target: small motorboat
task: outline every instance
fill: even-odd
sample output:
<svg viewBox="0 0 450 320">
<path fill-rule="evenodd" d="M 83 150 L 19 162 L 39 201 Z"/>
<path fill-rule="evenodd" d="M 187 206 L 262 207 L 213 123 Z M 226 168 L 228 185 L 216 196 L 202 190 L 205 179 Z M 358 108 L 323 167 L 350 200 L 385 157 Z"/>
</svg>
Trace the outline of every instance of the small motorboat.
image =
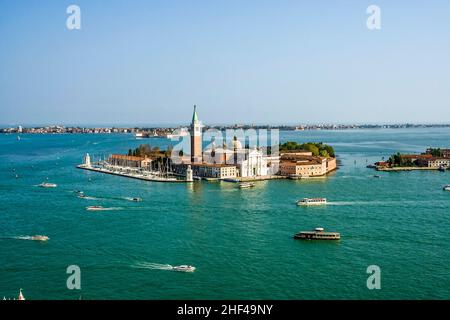
<svg viewBox="0 0 450 320">
<path fill-rule="evenodd" d="M 239 188 L 242 189 L 252 188 L 256 185 L 254 183 L 248 182 L 244 182 L 239 184 Z"/>
<path fill-rule="evenodd" d="M 448 186 L 444 186 L 443 189 L 445 191 L 450 191 L 450 185 L 446 185 Z"/>
<path fill-rule="evenodd" d="M 130 197 L 132 198 L 127 198 L 127 200 L 135 202 L 142 202 L 142 198 L 136 197 Z"/>
<path fill-rule="evenodd" d="M 381 176 L 377 175 L 372 176 L 375 178 L 381 178 Z"/>
<path fill-rule="evenodd" d="M 40 235 L 34 235 L 36 236 L 32 236 L 31 235 L 30 240 L 37 241 L 48 241 L 49 239 L 49 237 L 48 236 Z"/>
<path fill-rule="evenodd" d="M 197 269 L 195 267 L 188 265 L 181 265 L 179 266 L 174 266 L 173 269 L 174 271 L 183 272 L 193 272 Z"/>
<path fill-rule="evenodd" d="M 109 209 L 102 206 L 90 206 L 86 207 L 86 210 L 91 211 L 102 211 L 109 210 Z"/>
<path fill-rule="evenodd" d="M 45 182 L 42 183 L 37 186 L 44 188 L 56 188 L 57 186 L 57 184 Z"/>
<path fill-rule="evenodd" d="M 444 166 L 440 166 L 438 170 L 441 172 L 445 172 L 447 168 Z"/>
</svg>

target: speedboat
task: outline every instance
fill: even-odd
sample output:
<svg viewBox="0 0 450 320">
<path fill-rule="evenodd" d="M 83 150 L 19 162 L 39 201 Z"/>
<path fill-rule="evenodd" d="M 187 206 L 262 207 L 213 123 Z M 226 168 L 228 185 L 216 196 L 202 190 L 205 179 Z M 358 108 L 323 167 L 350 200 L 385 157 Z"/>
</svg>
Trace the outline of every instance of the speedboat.
<svg viewBox="0 0 450 320">
<path fill-rule="evenodd" d="M 49 237 L 42 235 L 34 235 L 36 236 L 31 236 L 30 240 L 39 241 L 48 241 L 49 239 Z"/>
<path fill-rule="evenodd" d="M 444 186 L 443 190 L 446 191 L 450 191 L 450 185 L 446 185 L 448 186 Z"/>
<path fill-rule="evenodd" d="M 327 203 L 327 199 L 325 198 L 304 198 L 302 199 L 297 201 L 297 205 L 302 206 L 311 206 L 326 205 Z"/>
<path fill-rule="evenodd" d="M 56 188 L 57 186 L 57 184 L 44 182 L 40 184 L 37 186 L 44 188 Z"/>
<path fill-rule="evenodd" d="M 89 206 L 85 208 L 87 209 L 85 210 L 92 211 L 102 211 L 107 210 L 109 209 L 102 207 L 104 206 Z"/>
<path fill-rule="evenodd" d="M 239 184 L 239 188 L 242 189 L 251 188 L 255 186 L 255 184 L 250 182 L 244 182 Z"/>
<path fill-rule="evenodd" d="M 141 202 L 142 200 L 142 198 L 136 197 L 132 198 L 129 199 L 132 201 L 137 202 Z"/>
<path fill-rule="evenodd" d="M 440 166 L 438 170 L 442 172 L 445 172 L 446 171 L 446 167 L 444 166 Z"/>
<path fill-rule="evenodd" d="M 183 272 L 193 272 L 197 269 L 195 267 L 188 265 L 181 265 L 179 266 L 174 266 L 173 269 L 174 271 Z"/>
</svg>

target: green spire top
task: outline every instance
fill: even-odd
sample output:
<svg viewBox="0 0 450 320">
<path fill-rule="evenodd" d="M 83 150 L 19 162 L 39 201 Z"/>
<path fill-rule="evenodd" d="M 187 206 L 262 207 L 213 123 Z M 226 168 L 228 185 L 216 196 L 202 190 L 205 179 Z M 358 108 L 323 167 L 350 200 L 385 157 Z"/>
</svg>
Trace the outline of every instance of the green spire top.
<svg viewBox="0 0 450 320">
<path fill-rule="evenodd" d="M 197 122 L 198 120 L 198 116 L 196 110 L 196 105 L 194 105 L 194 110 L 192 119 L 192 123 Z"/>
</svg>

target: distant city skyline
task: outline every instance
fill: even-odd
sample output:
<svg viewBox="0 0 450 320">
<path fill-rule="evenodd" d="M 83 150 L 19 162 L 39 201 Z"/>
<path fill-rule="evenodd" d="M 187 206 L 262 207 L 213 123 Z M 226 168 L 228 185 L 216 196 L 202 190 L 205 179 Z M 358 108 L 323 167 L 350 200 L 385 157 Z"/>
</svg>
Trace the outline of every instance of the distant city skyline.
<svg viewBox="0 0 450 320">
<path fill-rule="evenodd" d="M 450 2 L 442 0 L 425 3 L 411 3 L 407 1 L 308 1 L 201 1 L 107 1 L 83 0 L 73 1 L 44 1 L 28 3 L 18 1 L 3 3 L 0 12 L 0 36 L 2 43 L 0 54 L 0 126 L 29 125 L 166 126 L 188 125 L 194 103 L 205 125 L 260 124 L 397 124 L 410 123 L 437 124 L 450 123 L 449 107 L 450 103 L 450 43 L 448 39 L 450 27 Z M 81 30 L 67 30 L 66 25 L 66 8 L 73 3 L 81 8 Z M 370 30 L 366 27 L 367 7 L 374 4 L 381 8 L 381 30 Z"/>
</svg>

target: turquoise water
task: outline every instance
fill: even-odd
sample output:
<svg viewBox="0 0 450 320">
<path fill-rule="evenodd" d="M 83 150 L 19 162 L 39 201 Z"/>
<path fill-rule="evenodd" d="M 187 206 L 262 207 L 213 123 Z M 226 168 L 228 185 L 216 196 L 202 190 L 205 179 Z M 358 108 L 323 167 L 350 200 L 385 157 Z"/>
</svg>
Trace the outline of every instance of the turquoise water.
<svg viewBox="0 0 450 320">
<path fill-rule="evenodd" d="M 281 132 L 281 141 L 321 141 L 334 145 L 341 163 L 340 169 L 325 179 L 305 181 L 268 181 L 259 183 L 252 190 L 240 190 L 230 183 L 197 182 L 193 185 L 153 183 L 83 171 L 75 168 L 87 151 L 93 154 L 124 152 L 142 142 L 129 135 L 23 135 L 21 142 L 13 135 L 0 135 L 0 296 L 14 297 L 21 287 L 27 299 L 119 299 L 450 299 L 450 245 L 449 241 L 450 193 L 442 191 L 443 185 L 450 184 L 450 173 L 424 172 L 380 173 L 382 179 L 373 179 L 374 171 L 365 168 L 366 164 L 396 152 L 420 152 L 430 146 L 450 146 L 450 129 L 405 129 L 388 130 Z M 293 241 L 292 235 L 299 230 L 308 230 L 318 226 L 341 233 L 342 239 L 339 243 Z M 368 290 L 366 286 L 366 267 L 374 264 L 381 267 L 381 290 Z M 81 290 L 67 290 L 66 285 L 66 267 L 77 264 L 81 269 Z M 302 208 L 295 205 L 296 198 L 325 196 L 332 203 L 325 208 Z M 190 274 L 155 269 L 155 264 L 190 264 L 197 267 L 197 272 Z M 51 238 L 47 243 L 14 239 L 16 236 L 43 234 Z M 119 208 L 115 211 L 87 212 L 85 206 L 97 205 Z M 58 189 L 43 189 L 35 186 L 47 179 L 59 185 Z M 101 200 L 77 199 L 72 190 L 80 190 Z M 145 141 L 163 147 L 167 146 L 167 139 L 154 139 Z M 134 203 L 122 198 L 131 196 L 143 198 L 144 202 Z"/>
</svg>

